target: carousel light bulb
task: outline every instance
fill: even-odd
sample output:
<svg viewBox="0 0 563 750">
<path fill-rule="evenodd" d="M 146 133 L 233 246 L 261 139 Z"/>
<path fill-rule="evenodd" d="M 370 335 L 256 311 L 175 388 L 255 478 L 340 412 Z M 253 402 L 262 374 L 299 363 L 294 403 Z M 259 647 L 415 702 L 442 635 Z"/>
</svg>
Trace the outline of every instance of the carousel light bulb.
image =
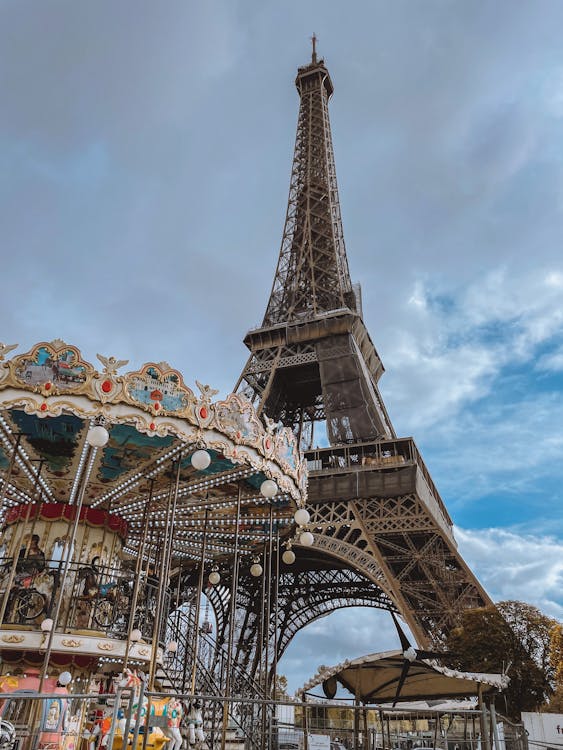
<svg viewBox="0 0 563 750">
<path fill-rule="evenodd" d="M 138 642 L 140 641 L 142 637 L 142 633 L 140 629 L 133 629 L 131 632 L 130 636 L 130 640 L 133 642 Z"/>
<path fill-rule="evenodd" d="M 177 652 L 178 646 L 178 645 L 176 641 L 171 641 L 166 644 L 166 648 L 167 652 L 172 653 L 173 653 Z"/>
<path fill-rule="evenodd" d="M 262 573 L 263 570 L 261 565 L 256 558 L 250 568 L 250 572 L 253 577 L 259 577 Z"/>
<path fill-rule="evenodd" d="M 293 564 L 294 563 L 296 558 L 295 554 L 291 548 L 288 548 L 283 552 L 282 557 L 283 562 L 289 565 Z"/>
<path fill-rule="evenodd" d="M 268 499 L 272 498 L 276 495 L 278 491 L 278 487 L 275 481 L 270 479 L 266 479 L 266 480 L 262 482 L 260 489 L 261 494 Z"/>
<path fill-rule="evenodd" d="M 100 448 L 106 445 L 109 439 L 109 433 L 107 429 L 101 425 L 93 425 L 88 431 L 86 438 L 87 443 L 92 447 Z"/>
<path fill-rule="evenodd" d="M 67 671 L 63 671 L 63 672 L 59 674 L 58 679 L 59 684 L 63 686 L 67 685 L 71 682 L 72 678 L 72 677 L 71 673 Z"/>
<path fill-rule="evenodd" d="M 220 582 L 221 578 L 219 572 L 216 570 L 212 570 L 208 578 L 210 584 L 212 585 L 216 585 Z"/>
<path fill-rule="evenodd" d="M 301 533 L 299 539 L 300 544 L 308 547 L 313 545 L 314 541 L 314 536 L 310 531 L 306 530 Z"/>
<path fill-rule="evenodd" d="M 199 449 L 194 452 L 191 457 L 191 462 L 193 467 L 197 470 L 204 470 L 209 467 L 211 461 L 211 457 L 207 450 Z"/>
<path fill-rule="evenodd" d="M 294 515 L 294 519 L 296 523 L 300 526 L 304 526 L 308 524 L 310 520 L 310 515 L 308 511 L 304 508 L 299 508 Z"/>
<path fill-rule="evenodd" d="M 50 618 L 46 618 L 41 622 L 40 626 L 41 630 L 45 633 L 47 633 L 51 631 L 53 627 L 54 621 Z"/>
</svg>

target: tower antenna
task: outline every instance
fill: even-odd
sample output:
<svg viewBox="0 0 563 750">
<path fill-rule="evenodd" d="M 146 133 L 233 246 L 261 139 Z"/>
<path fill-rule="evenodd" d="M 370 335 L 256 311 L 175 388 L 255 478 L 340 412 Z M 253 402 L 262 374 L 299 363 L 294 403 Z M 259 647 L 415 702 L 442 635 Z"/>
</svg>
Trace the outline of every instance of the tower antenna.
<svg viewBox="0 0 563 750">
<path fill-rule="evenodd" d="M 317 59 L 316 46 L 317 38 L 315 33 L 314 32 L 311 38 L 312 44 L 312 63 L 315 64 L 317 63 Z"/>
</svg>

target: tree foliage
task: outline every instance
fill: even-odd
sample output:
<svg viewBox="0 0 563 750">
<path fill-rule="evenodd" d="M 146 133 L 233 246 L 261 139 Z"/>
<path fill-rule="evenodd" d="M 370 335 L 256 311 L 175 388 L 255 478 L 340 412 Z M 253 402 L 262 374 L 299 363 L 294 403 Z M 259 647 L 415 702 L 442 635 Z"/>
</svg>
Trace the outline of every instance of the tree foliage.
<svg viewBox="0 0 563 750">
<path fill-rule="evenodd" d="M 494 673 L 508 672 L 510 683 L 504 693 L 506 704 L 506 714 L 517 719 L 521 712 L 535 710 L 542 706 L 553 692 L 555 671 L 550 649 L 552 628 L 558 623 L 531 605 L 516 601 L 505 601 L 497 605 L 465 611 L 461 617 L 460 625 L 451 632 L 446 646 L 454 655 L 453 660 L 458 668 L 467 671 Z"/>
<path fill-rule="evenodd" d="M 554 675 L 554 692 L 548 703 L 544 708 L 547 712 L 558 713 L 563 713 L 563 625 L 557 623 L 552 628 L 550 632 L 550 662 Z"/>
</svg>

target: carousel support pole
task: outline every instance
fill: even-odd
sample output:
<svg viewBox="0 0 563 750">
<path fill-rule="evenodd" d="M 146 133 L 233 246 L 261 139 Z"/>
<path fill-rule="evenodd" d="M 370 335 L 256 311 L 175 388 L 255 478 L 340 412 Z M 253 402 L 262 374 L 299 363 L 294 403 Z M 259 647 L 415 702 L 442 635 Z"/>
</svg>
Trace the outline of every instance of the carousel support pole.
<svg viewBox="0 0 563 750">
<path fill-rule="evenodd" d="M 171 480 L 168 497 L 164 539 L 160 585 L 158 593 L 157 607 L 153 632 L 149 682 L 149 690 L 154 690 L 154 682 L 156 674 L 158 646 L 166 592 L 168 585 L 170 563 L 173 544 L 173 537 L 175 516 L 180 479 L 182 455 L 181 451 L 174 465 L 176 469 L 175 475 Z"/>
<path fill-rule="evenodd" d="M 58 623 L 63 597 L 64 589 L 68 576 L 71 564 L 71 552 L 74 547 L 86 490 L 91 468 L 97 449 L 89 446 L 85 459 L 79 494 L 78 501 L 75 507 L 74 518 L 69 540 L 68 548 L 69 552 L 66 556 L 59 585 L 58 596 L 56 600 L 55 609 L 52 615 L 53 624 L 49 633 L 45 651 L 44 659 L 41 670 L 38 691 L 40 694 L 47 672 L 52 649 L 54 636 Z"/>
<path fill-rule="evenodd" d="M 272 593 L 271 586 L 268 584 L 266 599 L 266 625 L 265 662 L 264 673 L 265 677 L 264 690 L 265 697 L 269 695 L 269 672 L 270 650 L 271 617 L 272 601 Z M 269 526 L 268 551 L 267 558 L 267 579 L 270 583 L 272 576 L 273 533 L 273 513 L 274 509 L 272 504 L 270 505 Z"/>
<path fill-rule="evenodd" d="M 226 736 L 230 706 L 232 655 L 234 640 L 235 617 L 236 611 L 236 600 L 238 592 L 239 552 L 239 534 L 241 503 L 241 486 L 239 483 L 237 498 L 235 530 L 234 541 L 234 556 L 230 597 L 229 628 L 226 672 L 225 687 L 225 696 L 226 700 L 223 703 L 223 714 L 221 738 L 221 750 L 225 750 L 226 742 Z"/>
<path fill-rule="evenodd" d="M 39 486 L 40 477 L 44 464 L 46 463 L 45 459 L 37 459 L 38 468 L 34 483 L 32 499 L 33 504 L 43 498 Z M 39 513 L 35 513 L 33 518 L 29 532 L 29 538 L 26 546 L 25 557 L 29 552 L 32 538 L 35 532 L 38 517 Z"/>
<path fill-rule="evenodd" d="M 16 570 L 19 559 L 19 553 L 25 536 L 25 532 L 31 517 L 31 511 L 34 504 L 41 471 L 45 461 L 41 459 L 34 478 L 34 482 L 31 497 L 26 510 L 26 515 L 17 539 L 12 542 L 13 555 L 12 558 L 12 563 L 0 610 L 0 623 L 3 623 L 8 601 L 15 578 Z M 29 548 L 29 541 L 28 543 L 26 553 Z"/>
<path fill-rule="evenodd" d="M 278 602 L 279 598 L 280 555 L 280 535 L 278 529 L 276 533 L 275 558 L 274 602 L 274 622 L 273 645 L 272 670 L 271 677 L 271 694 L 273 699 L 277 699 L 277 678 L 278 656 L 278 628 L 279 606 Z"/>
<path fill-rule="evenodd" d="M 193 656 L 191 680 L 191 694 L 195 695 L 196 690 L 197 670 L 197 664 L 199 649 L 199 641 L 200 629 L 199 622 L 201 606 L 201 598 L 203 591 L 204 576 L 207 546 L 207 533 L 209 509 L 206 507 L 205 512 L 199 574 L 196 597 L 194 619 L 194 631 L 192 652 Z"/>
<path fill-rule="evenodd" d="M 4 504 L 6 497 L 8 485 L 10 483 L 16 458 L 19 452 L 20 443 L 24 433 L 16 433 L 16 439 L 13 448 L 11 452 L 8 466 L 2 483 L 2 487 L 0 493 L 0 519 L 3 519 L 4 508 Z"/>
<path fill-rule="evenodd" d="M 162 615 L 168 583 L 170 559 L 173 543 L 174 521 L 180 476 L 182 455 L 180 451 L 177 461 L 172 462 L 172 473 L 168 492 L 164 539 L 161 558 L 161 573 L 152 639 L 152 644 L 148 683 L 150 691 L 154 691 L 154 683 L 156 675 L 160 631 L 162 622 Z M 150 720 L 152 696 L 149 696 L 147 708 L 147 724 L 143 735 L 142 750 L 146 750 L 150 725 Z"/>
<path fill-rule="evenodd" d="M 126 747 L 128 743 L 125 738 L 128 738 L 130 730 L 133 712 L 134 702 L 135 701 L 136 689 L 132 688 L 129 692 L 129 698 L 127 710 L 127 714 L 126 721 L 123 732 L 123 747 Z"/>
<path fill-rule="evenodd" d="M 131 747 L 136 750 L 139 736 L 141 717 L 143 707 L 145 690 L 145 680 L 142 678 L 137 704 L 137 709 Z M 147 723 L 143 735 L 148 736 L 148 711 L 146 717 Z M 146 747 L 146 739 L 142 742 Z M 124 745 L 126 748 L 125 737 L 124 739 Z M 131 708 L 134 709 L 134 703 Z"/>
<path fill-rule="evenodd" d="M 62 604 L 63 594 L 71 563 L 71 551 L 74 546 L 90 472 L 97 449 L 89 446 L 85 458 L 78 499 L 74 513 L 74 518 L 68 545 L 69 553 L 66 557 L 61 575 L 55 609 L 52 615 L 52 625 L 48 635 L 44 658 L 40 673 L 38 689 L 38 693 L 41 694 L 46 677 L 52 650 L 54 635 L 57 627 Z M 40 714 L 36 717 L 37 725 L 37 733 L 32 747 L 36 750 L 39 745 L 40 731 Z"/>
<path fill-rule="evenodd" d="M 273 536 L 273 504 L 270 500 L 268 531 L 268 540 L 264 550 L 264 584 L 263 589 L 266 588 L 266 603 L 264 621 L 264 664 L 263 666 L 264 684 L 263 690 L 265 699 L 270 696 L 269 686 L 269 679 L 270 675 L 269 671 L 271 619 L 271 585 L 266 586 L 266 581 L 271 582 L 272 566 Z M 266 748 L 270 746 L 271 728 L 271 706 L 265 703 L 263 706 L 263 737 L 268 730 L 268 739 L 265 743 Z"/>
<path fill-rule="evenodd" d="M 108 732 L 107 748 L 113 748 L 113 743 L 117 722 L 117 716 L 121 703 L 122 688 L 118 687 L 115 694 L 114 704 L 112 714 L 112 718 L 109 733 Z M 125 747 L 127 743 L 125 739 L 126 735 L 124 735 L 123 742 Z"/>
<path fill-rule="evenodd" d="M 154 480 L 151 478 L 149 488 L 149 497 L 144 509 L 143 528 L 141 542 L 135 568 L 135 580 L 131 600 L 130 612 L 127 636 L 127 640 L 123 670 L 127 668 L 129 657 L 129 652 L 131 645 L 131 634 L 134 628 L 134 616 L 137 605 L 144 554 L 148 530 L 149 519 L 153 496 Z"/>
<path fill-rule="evenodd" d="M 267 546 L 265 542 L 262 554 L 262 566 L 263 570 L 261 580 L 260 600 L 259 607 L 260 614 L 259 627 L 258 658 L 258 683 L 263 691 L 264 697 L 267 697 L 266 687 L 267 675 L 265 679 L 266 666 L 265 661 L 265 643 L 267 636 L 267 620 L 268 616 L 267 607 L 266 581 L 267 577 L 266 573 L 267 569 Z M 259 707 L 261 718 L 262 747 L 265 747 L 265 739 L 267 719 L 267 705 L 263 702 Z"/>
</svg>

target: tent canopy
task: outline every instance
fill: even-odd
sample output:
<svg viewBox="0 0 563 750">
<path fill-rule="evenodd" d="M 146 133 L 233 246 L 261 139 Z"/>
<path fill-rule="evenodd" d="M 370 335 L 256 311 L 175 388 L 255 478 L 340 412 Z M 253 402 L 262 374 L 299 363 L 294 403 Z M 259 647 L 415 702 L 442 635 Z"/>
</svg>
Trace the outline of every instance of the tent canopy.
<svg viewBox="0 0 563 750">
<path fill-rule="evenodd" d="M 398 650 L 366 655 L 353 660 L 347 660 L 333 667 L 320 667 L 316 675 L 302 687 L 299 693 L 303 693 L 328 680 L 335 680 L 365 704 L 434 699 L 441 698 L 458 698 L 477 695 L 480 687 L 485 692 L 504 689 L 508 684 L 509 679 L 506 675 L 462 672 L 438 665 L 435 661 L 425 660 L 416 660 L 410 663 L 409 671 L 401 690 L 400 696 L 396 698 L 397 687 L 405 661 L 402 651 Z"/>
</svg>

